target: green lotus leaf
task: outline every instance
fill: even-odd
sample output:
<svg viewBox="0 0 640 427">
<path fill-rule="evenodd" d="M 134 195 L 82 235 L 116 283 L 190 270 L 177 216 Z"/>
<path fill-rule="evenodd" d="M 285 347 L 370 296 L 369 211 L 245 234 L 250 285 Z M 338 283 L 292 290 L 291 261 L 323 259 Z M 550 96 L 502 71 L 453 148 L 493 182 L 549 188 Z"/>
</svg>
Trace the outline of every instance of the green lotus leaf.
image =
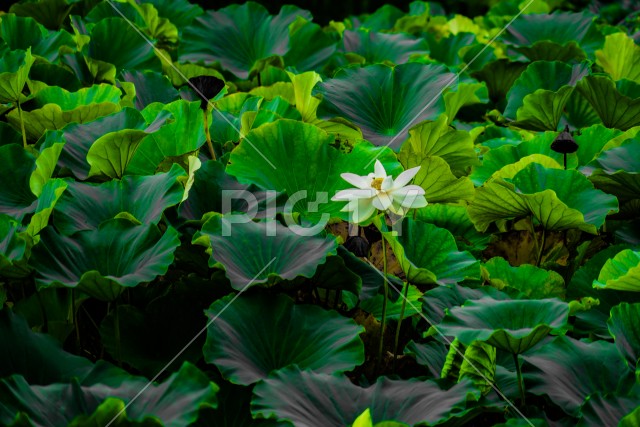
<svg viewBox="0 0 640 427">
<path fill-rule="evenodd" d="M 106 301 L 113 301 L 125 287 L 134 287 L 143 282 L 150 282 L 158 276 L 165 274 L 174 257 L 173 253 L 179 244 L 178 233 L 171 227 L 162 235 L 155 225 L 138 226 L 125 219 L 113 219 L 102 223 L 98 229 L 78 232 L 72 237 L 61 235 L 50 227 L 43 230 L 39 244 L 35 246 L 31 259 L 32 264 L 37 267 L 36 283 L 40 287 L 59 285 L 78 289 L 96 298 Z"/>
<path fill-rule="evenodd" d="M 237 178 L 241 184 L 254 184 L 266 190 L 282 192 L 290 197 L 295 195 L 299 200 L 290 200 L 292 212 L 298 212 L 310 221 L 319 220 L 324 213 L 334 217 L 347 218 L 347 214 L 341 211 L 343 203 L 327 202 L 336 192 L 351 187 L 340 177 L 341 173 L 349 172 L 361 175 L 365 175 L 373 170 L 374 159 L 381 160 L 388 174 L 395 175 L 402 170 L 390 148 L 375 147 L 364 141 L 356 143 L 348 154 L 333 145 L 335 137 L 310 124 L 297 121 L 283 119 L 260 127 L 251 131 L 231 153 L 227 173 Z"/>
<path fill-rule="evenodd" d="M 486 248 L 490 241 L 491 236 L 487 234 L 482 234 L 477 231 L 472 222 L 465 206 L 461 206 L 441 204 L 429 204 L 427 207 L 416 210 L 416 219 L 425 222 L 433 224 L 441 228 L 447 229 L 455 238 L 458 250 L 471 252 L 472 254 L 477 255 Z"/>
<path fill-rule="evenodd" d="M 136 90 L 135 99 L 135 108 L 141 110 L 153 102 L 159 102 L 167 104 L 179 99 L 178 91 L 174 88 L 169 79 L 161 74 L 153 71 L 126 70 L 122 72 L 122 77 L 125 81 L 132 82 L 135 86 Z"/>
<path fill-rule="evenodd" d="M 609 76 L 603 75 L 591 75 L 584 78 L 578 83 L 577 88 L 581 95 L 586 98 L 598 115 L 606 127 L 619 129 L 625 131 L 633 127 L 640 125 L 640 94 L 633 96 L 628 96 L 622 85 L 626 80 L 622 80 L 616 83 Z"/>
<path fill-rule="evenodd" d="M 425 191 L 425 197 L 429 203 L 448 203 L 472 199 L 475 193 L 473 184 L 468 177 L 464 177 L 456 178 L 451 171 L 449 164 L 442 158 L 434 156 L 425 158 L 421 164 L 421 168 L 414 179 L 413 183 L 422 187 Z"/>
<path fill-rule="evenodd" d="M 605 72 L 609 74 L 613 80 L 617 81 L 623 79 L 628 79 L 640 83 L 640 46 L 637 45 L 632 38 L 623 33 L 615 33 L 606 36 L 604 45 L 602 49 L 596 52 L 597 64 L 601 66 Z"/>
<path fill-rule="evenodd" d="M 455 239 L 449 231 L 431 224 L 415 221 L 409 218 L 405 218 L 396 237 L 392 231 L 382 232 L 385 238 L 392 249 L 409 282 L 416 284 L 438 284 L 442 285 L 456 283 L 468 278 L 479 278 L 479 263 L 469 252 L 459 252 L 456 245 Z M 419 239 L 414 238 L 421 235 Z"/>
<path fill-rule="evenodd" d="M 564 119 L 571 129 L 581 129 L 596 125 L 602 125 L 602 121 L 595 110 L 591 106 L 585 97 L 583 97 L 579 91 L 574 91 L 565 105 Z"/>
<path fill-rule="evenodd" d="M 375 423 L 381 420 L 394 420 L 411 425 L 420 424 L 429 424 L 434 425 L 463 416 L 470 411 L 466 406 L 466 400 L 472 401 L 478 399 L 480 394 L 476 388 L 466 381 L 448 388 L 440 382 L 417 380 L 392 380 L 381 376 L 376 383 L 367 388 L 362 388 L 353 384 L 346 377 L 303 371 L 295 367 L 289 367 L 256 384 L 251 407 L 254 417 L 274 418 L 280 421 L 288 421 L 296 425 L 308 425 L 309 419 L 322 426 L 348 426 L 368 408 Z"/>
<path fill-rule="evenodd" d="M 20 101 L 22 97 L 22 91 L 28 79 L 29 72 L 35 60 L 31 53 L 30 48 L 25 51 L 17 50 L 4 53 L 0 61 L 0 67 L 3 71 L 0 74 L 0 102 L 4 103 Z"/>
<path fill-rule="evenodd" d="M 86 123 L 120 110 L 119 104 L 122 93 L 117 87 L 105 84 L 101 84 L 81 89 L 76 92 L 69 92 L 59 87 L 48 87 L 38 92 L 33 102 L 37 108 L 29 111 L 22 112 L 27 137 L 32 140 L 37 140 L 48 130 L 62 129 L 66 125 L 73 122 Z M 16 108 L 7 114 L 7 119 L 15 128 L 20 129 L 20 115 Z"/>
<path fill-rule="evenodd" d="M 325 262 L 327 256 L 336 254 L 337 243 L 333 238 L 311 237 L 303 236 L 272 220 L 265 222 L 253 222 L 245 215 L 221 215 L 214 213 L 195 236 L 193 242 L 207 247 L 210 254 L 209 264 L 212 268 L 218 264 L 223 266 L 234 290 L 244 290 L 248 285 L 270 284 L 279 279 L 292 280 L 298 276 L 312 277 L 319 265 Z"/>
<path fill-rule="evenodd" d="M 361 56 L 370 64 L 381 63 L 387 60 L 397 64 L 407 63 L 411 55 L 418 54 L 426 54 L 429 49 L 429 47 L 425 40 L 416 38 L 401 33 L 395 34 L 381 33 L 360 29 L 356 31 L 345 30 L 343 34 L 343 51 L 349 53 L 355 53 Z"/>
<path fill-rule="evenodd" d="M 515 82 L 507 95 L 508 101 L 504 113 L 505 117 L 516 120 L 513 125 L 532 130 L 557 130 L 565 106 L 574 90 L 576 83 L 589 73 L 587 64 L 578 64 L 573 66 L 557 61 L 538 61 L 531 64 L 523 71 Z M 549 79 L 548 75 L 554 75 L 554 79 Z"/>
<path fill-rule="evenodd" d="M 57 202 L 60 198 L 67 188 L 67 182 L 60 179 L 54 179 L 47 182 L 44 186 L 40 195 L 37 200 L 35 211 L 32 216 L 26 231 L 31 237 L 35 236 L 48 225 L 50 217 Z"/>
<path fill-rule="evenodd" d="M 389 30 L 393 28 L 397 20 L 403 17 L 406 14 L 393 5 L 385 4 L 369 15 L 358 18 L 353 17 L 353 26 L 356 28 L 361 28 L 376 31 Z"/>
<path fill-rule="evenodd" d="M 56 166 L 64 145 L 63 143 L 54 143 L 48 146 L 44 144 L 40 147 L 40 152 L 35 161 L 35 169 L 31 175 L 29 181 L 29 185 L 32 192 L 35 196 L 40 196 L 46 183 L 52 178 Z"/>
<path fill-rule="evenodd" d="M 407 427 L 408 425 L 404 423 L 400 423 L 395 421 L 383 421 L 379 422 L 374 425 L 371 417 L 370 410 L 368 409 L 360 415 L 354 422 L 351 427 Z"/>
<path fill-rule="evenodd" d="M 188 27 L 184 29 L 179 58 L 183 61 L 203 61 L 207 63 L 219 62 L 224 68 L 242 79 L 248 78 L 258 61 L 275 55 L 284 56 L 289 48 L 289 25 L 295 21 L 298 15 L 310 21 L 311 16 L 308 12 L 293 6 L 283 7 L 277 16 L 270 15 L 265 7 L 254 2 L 248 2 L 242 5 L 231 5 L 217 11 L 209 11 L 195 19 Z"/>
<path fill-rule="evenodd" d="M 461 108 L 477 104 L 484 104 L 488 102 L 488 91 L 486 83 L 482 82 L 475 82 L 471 81 L 466 83 L 460 83 L 455 90 L 450 90 L 444 94 L 445 106 L 445 112 L 449 120 L 449 125 L 452 122 Z"/>
<path fill-rule="evenodd" d="M 607 260 L 600 271 L 597 280 L 593 281 L 593 288 L 640 292 L 640 251 L 635 251 L 628 248 L 617 253 L 614 257 Z"/>
<path fill-rule="evenodd" d="M 434 378 L 439 378 L 448 353 L 444 344 L 436 340 L 432 340 L 425 343 L 417 343 L 413 341 L 408 342 L 404 349 L 404 355 L 414 357 L 419 365 L 426 367 Z"/>
<path fill-rule="evenodd" d="M 635 369 L 640 358 L 640 304 L 634 304 L 622 303 L 612 308 L 610 317 L 607 323 L 610 334 L 614 337 L 616 346 L 621 355 L 625 358 L 629 366 L 633 369 Z"/>
<path fill-rule="evenodd" d="M 119 16 L 100 20 L 92 27 L 90 33 L 90 41 L 83 49 L 85 55 L 95 60 L 114 65 L 117 72 L 134 69 L 158 71 L 162 70 L 160 59 L 155 54 L 152 46 L 143 38 L 138 33 L 136 28 Z"/>
<path fill-rule="evenodd" d="M 640 162 L 637 155 L 640 151 L 640 138 L 635 138 L 624 143 L 624 145 L 601 152 L 594 161 L 582 169 L 582 172 L 589 175 L 589 179 L 598 188 L 610 194 L 614 194 L 620 201 L 626 201 L 640 198 Z"/>
<path fill-rule="evenodd" d="M 338 40 L 330 34 L 324 31 L 320 25 L 313 23 L 299 15 L 294 22 L 289 26 L 290 39 L 288 52 L 284 55 L 284 63 L 295 68 L 298 72 L 321 69 L 326 63 L 334 54 L 336 50 Z"/>
<path fill-rule="evenodd" d="M 507 28 L 503 40 L 507 44 L 520 47 L 525 47 L 534 45 L 538 42 L 548 41 L 560 46 L 566 46 L 572 42 L 578 43 L 583 51 L 593 58 L 594 51 L 603 45 L 603 36 L 598 30 L 594 21 L 595 16 L 587 11 L 579 13 L 567 12 L 555 12 L 551 14 L 542 14 L 534 13 L 522 15 Z M 561 58 L 548 57 L 539 59 L 553 60 Z"/>
<path fill-rule="evenodd" d="M 98 366 L 83 379 L 74 378 L 68 383 L 56 383 L 48 385 L 30 385 L 23 376 L 16 375 L 0 380 L 0 393 L 3 397 L 3 405 L 0 409 L 0 423 L 11 426 L 16 416 L 26 417 L 28 424 L 49 427 L 64 425 L 70 425 L 75 427 L 88 426 L 98 418 L 110 422 L 118 413 L 116 408 L 122 408 L 128 403 L 126 411 L 119 416 L 138 423 L 129 425 L 155 426 L 160 425 L 178 427 L 195 422 L 198 416 L 199 407 L 215 407 L 218 388 L 216 384 L 209 381 L 206 375 L 193 365 L 186 363 L 160 384 L 149 384 L 146 378 L 132 376 L 105 363 Z M 144 399 L 134 399 L 139 391 L 146 389 Z M 51 401 L 65 401 L 65 406 L 51 405 Z M 107 414 L 113 414 L 109 420 Z"/>
<path fill-rule="evenodd" d="M 293 365 L 320 373 L 334 374 L 350 370 L 364 362 L 364 346 L 358 334 L 364 331 L 363 327 L 333 311 L 326 311 L 319 307 L 311 305 L 295 305 L 289 297 L 282 295 L 274 296 L 254 295 L 240 297 L 224 311 L 233 294 L 213 303 L 206 314 L 217 319 L 208 326 L 207 337 L 203 350 L 205 361 L 216 365 L 223 375 L 233 383 L 247 385 L 252 384 L 271 375 L 276 375 L 285 368 Z M 317 324 L 323 324 L 323 328 L 313 327 Z M 283 327 L 288 330 L 287 334 L 282 334 Z M 251 339 L 252 335 L 261 339 Z"/>
<path fill-rule="evenodd" d="M 458 382 L 468 377 L 485 395 L 492 389 L 496 369 L 496 348 L 482 341 L 476 341 L 468 346 L 464 346 L 456 339 L 450 345 L 449 350 L 442 368 L 441 377 L 451 379 Z"/>
<path fill-rule="evenodd" d="M 640 425 L 640 407 L 637 407 L 632 411 L 621 419 L 619 425 L 621 427 L 634 427 Z"/>
<path fill-rule="evenodd" d="M 14 144 L 18 144 L 18 145 L 23 143 L 22 136 L 19 131 L 15 129 L 6 122 L 0 122 L 0 147 L 6 145 Z"/>
<path fill-rule="evenodd" d="M 181 178 L 185 177 L 185 171 L 178 165 L 174 165 L 168 173 L 161 173 L 151 176 L 126 176 L 120 181 L 114 180 L 99 184 L 69 182 L 67 190 L 57 204 L 55 210 L 55 226 L 62 234 L 69 235 L 79 231 L 97 229 L 102 222 L 114 218 L 122 212 L 127 212 L 143 224 L 157 224 L 160 220 L 163 213 L 168 207 L 176 205 L 181 202 L 185 187 L 180 182 Z"/>
<path fill-rule="evenodd" d="M 613 139 L 622 134 L 620 130 L 607 128 L 600 124 L 596 124 L 584 129 L 580 129 L 580 135 L 575 135 L 574 138 L 580 147 L 576 153 L 578 160 L 578 164 L 582 166 L 586 165 L 599 155 L 599 154 L 608 144 Z"/>
<path fill-rule="evenodd" d="M 424 160 L 433 156 L 442 157 L 449 165 L 454 175 L 459 176 L 466 175 L 465 171 L 470 166 L 477 164 L 478 160 L 472 139 L 469 133 L 465 131 L 455 130 L 448 125 L 448 118 L 444 115 L 440 115 L 437 120 L 420 124 L 409 130 L 409 137 L 403 144 L 397 157 L 405 168 L 409 168 L 421 165 Z"/>
<path fill-rule="evenodd" d="M 469 345 L 475 341 L 482 341 L 513 354 L 521 354 L 532 348 L 550 333 L 559 334 L 568 326 L 569 305 L 556 299 L 524 300 L 496 300 L 489 297 L 466 302 L 462 307 L 457 307 L 446 311 L 446 315 L 437 328 L 445 335 L 456 337 L 463 345 Z"/>
<path fill-rule="evenodd" d="M 442 65 L 411 63 L 405 63 L 392 68 L 381 64 L 376 64 L 361 68 L 347 68 L 339 70 L 333 78 L 319 84 L 318 91 L 325 97 L 321 105 L 326 115 L 341 116 L 351 121 L 360 127 L 366 139 L 377 145 L 388 145 L 394 149 L 398 149 L 400 145 L 407 137 L 407 130 L 414 124 L 429 119 L 434 120 L 439 113 L 444 112 L 444 101 L 438 96 L 444 88 L 456 82 L 456 77 Z"/>
<path fill-rule="evenodd" d="M 470 73 L 473 77 L 486 83 L 490 99 L 495 103 L 501 103 L 506 101 L 508 93 L 513 84 L 527 67 L 526 63 L 517 62 L 513 62 L 507 59 L 499 59 L 485 65 L 481 70 Z"/>
<path fill-rule="evenodd" d="M 29 185 L 30 178 L 36 166 L 34 157 L 19 145 L 13 144 L 0 147 L 0 156 L 3 160 L 3 166 L 0 170 L 0 211 L 20 221 L 26 214 L 31 212 L 35 209 L 37 197 L 32 192 Z"/>
<path fill-rule="evenodd" d="M 19 16 L 32 17 L 47 28 L 51 30 L 59 30 L 72 8 L 72 5 L 68 4 L 66 0 L 41 0 L 36 3 L 15 3 L 11 5 L 9 11 Z"/>
<path fill-rule="evenodd" d="M 470 175 L 471 179 L 476 186 L 481 186 L 492 177 L 508 178 L 511 179 L 518 172 L 527 166 L 531 163 L 538 163 L 551 168 L 556 168 L 561 167 L 563 160 L 562 155 L 551 150 L 551 145 L 557 134 L 556 132 L 546 132 L 538 134 L 530 140 L 511 144 L 505 144 L 498 147 L 493 147 L 487 152 L 483 154 L 481 165 L 474 166 Z M 569 168 L 574 165 L 574 159 L 569 154 L 567 162 Z"/>
<path fill-rule="evenodd" d="M 501 219 L 514 218 L 529 215 L 535 217 L 546 230 L 558 230 L 576 228 L 595 235 L 598 229 L 602 225 L 607 214 L 619 210 L 616 198 L 594 188 L 585 176 L 574 170 L 548 169 L 533 162 L 516 174 L 511 183 L 501 179 L 494 180 L 477 189 L 476 196 L 468 207 L 469 215 L 479 231 L 485 231 L 491 222 Z"/>
<path fill-rule="evenodd" d="M 508 295 L 492 287 L 484 286 L 474 289 L 459 285 L 444 286 L 438 287 L 426 292 L 423 301 L 423 312 L 432 324 L 439 324 L 445 316 L 447 311 L 452 308 L 461 306 L 468 300 L 479 300 L 485 298 L 490 298 L 494 300 L 503 300 L 510 299 Z"/>
<path fill-rule="evenodd" d="M 265 210 L 265 203 L 273 197 L 266 192 L 260 191 L 254 186 L 242 185 L 234 178 L 226 173 L 224 166 L 219 162 L 211 160 L 206 162 L 196 171 L 193 185 L 189 191 L 188 197 L 178 208 L 180 216 L 188 220 L 201 220 L 206 213 L 217 212 L 224 214 L 232 212 L 256 212 Z"/>
<path fill-rule="evenodd" d="M 19 278 L 24 277 L 30 274 L 30 269 L 27 265 L 28 258 L 33 242 L 29 235 L 23 232 L 22 228 L 19 223 L 9 216 L 2 214 L 0 218 L 0 257 L 0 276 Z"/>
<path fill-rule="evenodd" d="M 586 427 L 592 425 L 617 425 L 620 427 L 634 427 L 638 425 L 633 423 L 634 419 L 638 414 L 638 399 L 640 399 L 640 390 L 637 386 L 628 393 L 608 393 L 606 394 L 598 392 L 592 393 L 580 409 L 582 416 L 578 425 L 580 427 Z"/>
<path fill-rule="evenodd" d="M 56 32 L 51 32 L 41 25 L 34 19 L 30 17 L 21 17 L 10 13 L 3 15 L 0 24 L 0 36 L 8 45 L 13 50 L 19 49 L 24 50 L 31 48 L 31 54 L 42 57 L 52 62 L 58 60 L 58 52 L 63 46 L 69 49 L 75 49 L 76 43 L 71 34 L 64 30 L 59 30 Z"/>
<path fill-rule="evenodd" d="M 586 53 L 582 50 L 577 42 L 571 41 L 563 45 L 547 40 L 542 40 L 534 43 L 530 46 L 525 46 L 517 47 L 515 50 L 521 53 L 526 57 L 533 62 L 542 60 L 555 61 L 560 61 L 569 63 L 588 59 Z"/>
<path fill-rule="evenodd" d="M 85 358 L 68 353 L 63 350 L 61 344 L 51 336 L 47 334 L 33 332 L 24 318 L 8 309 L 2 309 L 0 313 L 0 330 L 5 344 L 0 351 L 0 377 L 4 378 L 14 375 L 21 375 L 28 383 L 44 385 L 57 382 L 65 382 L 70 380 L 74 377 L 83 377 L 91 370 L 92 364 Z"/>
<path fill-rule="evenodd" d="M 406 301 L 403 315 L 403 319 L 420 313 L 422 309 L 422 299 L 423 293 L 415 286 L 408 284 L 402 286 L 408 286 L 406 297 Z M 362 310 L 373 315 L 377 319 L 382 319 L 383 295 L 376 295 L 375 297 L 361 302 L 359 306 Z M 387 301 L 386 312 L 386 318 L 389 320 L 399 320 L 402 312 L 402 308 L 404 297 L 399 297 L 394 301 Z M 404 295 L 405 289 L 398 287 L 396 288 Z M 394 293 L 395 291 L 390 291 Z"/>
<path fill-rule="evenodd" d="M 594 391 L 609 393 L 616 391 L 621 380 L 631 373 L 622 357 L 618 353 L 615 345 L 606 341 L 584 342 L 565 336 L 556 338 L 550 343 L 535 349 L 523 356 L 524 361 L 523 365 L 524 377 L 528 392 L 538 395 L 546 394 L 556 404 L 566 412 L 574 416 L 578 415 L 580 407 Z"/>
<path fill-rule="evenodd" d="M 564 300 L 565 293 L 564 278 L 554 271 L 545 270 L 532 265 L 526 264 L 516 267 L 512 267 L 505 259 L 498 257 L 494 257 L 481 267 L 486 275 L 485 279 L 492 286 L 500 290 L 507 290 L 512 289 L 530 299 L 540 299 L 556 297 Z"/>
<path fill-rule="evenodd" d="M 190 3 L 186 0 L 149 0 L 148 3 L 153 4 L 158 11 L 159 15 L 168 19 L 181 31 L 190 24 L 197 17 L 203 14 L 203 10 L 199 5 Z"/>
<path fill-rule="evenodd" d="M 203 114 L 199 107 L 199 102 L 190 102 L 178 100 L 163 106 L 159 112 L 156 120 L 168 115 L 170 117 L 165 124 L 156 131 L 147 136 L 132 157 L 126 167 L 126 174 L 149 175 L 155 173 L 166 159 L 174 158 L 195 152 L 205 143 Z"/>
</svg>

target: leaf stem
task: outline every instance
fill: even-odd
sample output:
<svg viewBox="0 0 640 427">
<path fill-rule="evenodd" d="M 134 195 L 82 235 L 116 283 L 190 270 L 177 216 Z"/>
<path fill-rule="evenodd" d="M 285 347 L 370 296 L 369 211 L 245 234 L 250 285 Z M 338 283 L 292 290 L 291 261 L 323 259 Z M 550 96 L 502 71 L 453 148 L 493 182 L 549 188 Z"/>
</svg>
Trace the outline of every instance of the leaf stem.
<svg viewBox="0 0 640 427">
<path fill-rule="evenodd" d="M 384 235 L 383 234 L 381 242 L 382 244 L 383 268 L 383 286 L 384 292 L 382 310 L 382 314 L 379 345 L 378 354 L 378 359 L 377 361 L 378 369 L 375 370 L 378 372 L 382 362 L 383 355 L 384 339 L 384 335 L 386 324 L 387 305 L 388 295 L 387 270 L 387 266 L 386 247 Z"/>
<path fill-rule="evenodd" d="M 539 266 L 542 258 L 542 253 L 543 253 L 546 242 L 546 229 L 542 227 L 542 237 L 536 261 L 536 266 Z"/>
<path fill-rule="evenodd" d="M 216 160 L 216 157 L 214 149 L 212 144 L 209 127 L 208 120 L 208 110 L 203 110 L 204 118 L 204 130 L 207 144 L 212 160 Z"/>
<path fill-rule="evenodd" d="M 521 367 L 519 361 L 518 354 L 514 353 L 513 354 L 514 362 L 515 364 L 517 377 L 518 387 L 520 394 L 522 407 L 523 406 L 525 405 L 525 393 L 523 380 L 522 375 Z"/>
<path fill-rule="evenodd" d="M 401 309 L 400 316 L 397 327 L 395 337 L 393 357 L 393 372 L 397 371 L 396 370 L 396 363 L 399 345 L 399 340 L 402 323 L 404 316 L 406 305 L 408 294 L 409 285 L 410 284 L 406 283 L 403 295 L 403 299 Z"/>
<path fill-rule="evenodd" d="M 23 142 L 23 148 L 27 148 L 28 144 L 27 143 L 26 133 L 24 123 L 21 105 L 19 99 L 17 102 L 17 107 L 21 126 L 21 130 Z"/>
</svg>

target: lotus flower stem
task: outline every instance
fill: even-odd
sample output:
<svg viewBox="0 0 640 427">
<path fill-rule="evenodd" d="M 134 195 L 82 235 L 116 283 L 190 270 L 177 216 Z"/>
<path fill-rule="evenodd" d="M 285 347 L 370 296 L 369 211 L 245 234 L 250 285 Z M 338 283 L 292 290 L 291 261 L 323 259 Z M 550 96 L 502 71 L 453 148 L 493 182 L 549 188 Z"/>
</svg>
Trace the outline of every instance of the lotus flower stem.
<svg viewBox="0 0 640 427">
<path fill-rule="evenodd" d="M 382 235 L 381 245 L 382 243 L 383 269 L 383 286 L 384 292 L 382 310 L 382 314 L 379 345 L 378 358 L 376 364 L 379 368 L 375 370 L 379 372 L 380 365 L 382 362 L 384 342 L 384 335 L 386 324 L 387 305 L 388 295 L 387 270 L 387 265 L 386 248 L 385 239 Z"/>
<path fill-rule="evenodd" d="M 21 126 L 21 130 L 23 142 L 23 147 L 27 149 L 28 144 L 27 143 L 26 133 L 24 123 L 22 112 L 22 109 L 19 100 L 17 102 L 17 107 Z"/>
<path fill-rule="evenodd" d="M 524 385 L 522 377 L 521 367 L 519 361 L 518 354 L 514 353 L 513 354 L 514 362 L 515 364 L 517 377 L 518 387 L 520 393 L 521 399 L 521 405 L 524 406 L 525 404 L 525 394 Z"/>
<path fill-rule="evenodd" d="M 214 149 L 212 144 L 209 127 L 208 120 L 208 110 L 203 110 L 204 118 L 204 129 L 206 140 L 211 157 L 214 160 L 216 160 L 216 157 Z"/>
<path fill-rule="evenodd" d="M 396 363 L 399 345 L 400 332 L 405 311 L 408 294 L 409 285 L 410 284 L 406 283 L 403 295 L 403 299 L 401 309 L 400 316 L 397 327 L 395 337 L 393 357 L 393 373 L 396 369 Z"/>
</svg>

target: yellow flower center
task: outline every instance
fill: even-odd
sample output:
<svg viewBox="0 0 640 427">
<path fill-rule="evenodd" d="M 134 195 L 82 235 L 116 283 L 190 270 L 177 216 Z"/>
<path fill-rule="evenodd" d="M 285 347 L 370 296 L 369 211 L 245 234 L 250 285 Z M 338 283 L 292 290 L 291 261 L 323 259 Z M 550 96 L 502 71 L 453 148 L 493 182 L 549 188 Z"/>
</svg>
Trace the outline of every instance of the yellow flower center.
<svg viewBox="0 0 640 427">
<path fill-rule="evenodd" d="M 381 186 L 384 179 L 385 178 L 374 178 L 371 183 L 371 187 L 377 189 L 377 190 L 381 190 Z"/>
</svg>

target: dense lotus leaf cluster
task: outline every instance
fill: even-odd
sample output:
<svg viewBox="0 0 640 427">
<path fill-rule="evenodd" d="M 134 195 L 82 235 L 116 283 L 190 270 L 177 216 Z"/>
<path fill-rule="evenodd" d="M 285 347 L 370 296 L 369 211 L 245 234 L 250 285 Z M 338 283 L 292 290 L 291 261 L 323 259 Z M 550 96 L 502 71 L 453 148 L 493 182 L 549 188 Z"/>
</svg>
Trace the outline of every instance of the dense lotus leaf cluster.
<svg viewBox="0 0 640 427">
<path fill-rule="evenodd" d="M 23 0 L 0 15 L 0 405 L 0 426 L 337 426 L 476 425 L 633 426 L 640 421 L 640 73 L 640 11 L 634 2 L 580 2 L 553 0 L 472 2 L 484 13 L 470 18 L 457 13 L 456 4 L 415 1 L 405 11 L 387 4 L 371 14 L 320 23 L 307 10 L 287 5 L 272 14 L 254 1 L 209 11 L 186 0 Z M 424 201 L 390 213 L 372 209 L 355 224 L 338 194 L 351 186 L 341 176 L 358 177 L 359 189 L 378 190 L 408 170 Z"/>
</svg>

